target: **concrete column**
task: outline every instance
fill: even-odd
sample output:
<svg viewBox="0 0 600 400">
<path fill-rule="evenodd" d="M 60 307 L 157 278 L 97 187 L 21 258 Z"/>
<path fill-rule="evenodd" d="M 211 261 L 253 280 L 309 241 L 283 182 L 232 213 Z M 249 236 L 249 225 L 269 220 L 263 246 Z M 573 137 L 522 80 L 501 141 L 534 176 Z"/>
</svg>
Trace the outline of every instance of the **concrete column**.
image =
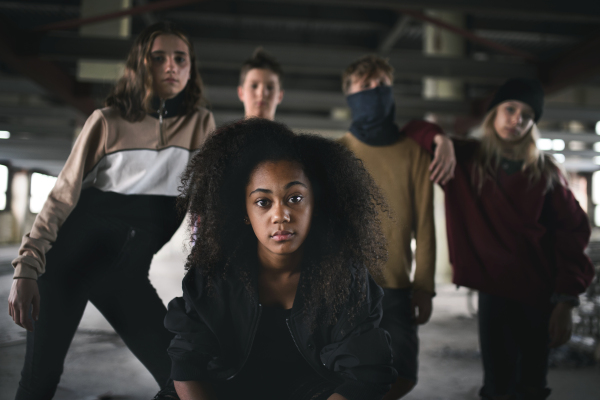
<svg viewBox="0 0 600 400">
<path fill-rule="evenodd" d="M 444 57 L 463 57 L 465 53 L 465 43 L 463 38 L 451 32 L 431 24 L 424 23 L 423 50 L 426 55 L 440 58 L 439 62 L 444 63 Z M 434 185 L 434 216 L 436 228 L 437 255 L 436 260 L 436 282 L 450 282 L 452 274 L 448 251 L 444 199 L 444 193 L 439 186 Z M 423 98 L 430 99 L 460 100 L 465 98 L 464 83 L 458 79 L 434 77 L 424 77 L 423 82 Z M 439 19 L 456 26 L 465 27 L 465 15 L 453 12 L 433 10 L 427 10 L 427 15 Z M 427 118 L 435 122 L 442 123 L 440 116 L 428 115 Z"/>
<path fill-rule="evenodd" d="M 119 62 L 111 61 L 83 60 L 78 60 L 78 66 L 77 77 L 79 81 L 86 82 L 114 82 L 122 75 L 125 65 L 124 61 Z M 131 29 L 131 16 L 93 24 L 85 25 L 80 28 L 80 36 L 114 38 L 129 38 Z M 129 8 L 131 7 L 131 0 L 81 0 L 81 17 L 84 18 L 104 14 Z"/>
<path fill-rule="evenodd" d="M 463 38 L 449 31 L 428 23 L 424 23 L 424 54 L 431 56 L 441 57 L 463 57 L 465 54 L 465 42 Z M 461 80 L 456 79 L 433 77 L 425 77 L 423 80 L 423 95 L 425 98 L 450 99 L 464 99 L 464 84 Z M 463 28 L 465 27 L 465 18 L 463 14 L 453 12 L 433 10 L 427 10 L 427 15 L 436 18 L 453 25 Z M 439 60 L 443 63 L 443 59 Z"/>
</svg>

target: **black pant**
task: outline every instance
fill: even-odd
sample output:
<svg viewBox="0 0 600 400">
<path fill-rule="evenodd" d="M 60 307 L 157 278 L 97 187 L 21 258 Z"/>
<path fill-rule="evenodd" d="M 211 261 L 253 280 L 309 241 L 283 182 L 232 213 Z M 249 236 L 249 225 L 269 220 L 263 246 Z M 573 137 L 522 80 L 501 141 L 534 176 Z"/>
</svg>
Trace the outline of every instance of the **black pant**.
<svg viewBox="0 0 600 400">
<path fill-rule="evenodd" d="M 541 310 L 516 301 L 510 300 L 502 297 L 479 292 L 479 334 L 484 373 L 484 385 L 480 393 L 483 398 L 511 394 L 520 398 L 543 399 L 549 394 L 546 377 L 548 369 L 549 341 L 549 321 L 551 310 Z M 527 398 L 524 393 L 534 394 Z"/>
<path fill-rule="evenodd" d="M 153 254 L 162 246 L 157 237 L 146 230 L 137 228 L 119 219 L 96 216 L 76 209 L 61 228 L 58 238 L 47 255 L 46 272 L 38 280 L 41 301 L 39 318 L 34 325 L 34 331 L 27 334 L 26 358 L 16 399 L 51 399 L 54 395 L 62 373 L 65 358 L 88 301 L 92 302 L 113 327 L 129 348 L 151 373 L 160 386 L 164 387 L 170 375 L 170 360 L 166 352 L 172 336 L 163 326 L 166 309 L 149 280 L 148 273 Z"/>
</svg>

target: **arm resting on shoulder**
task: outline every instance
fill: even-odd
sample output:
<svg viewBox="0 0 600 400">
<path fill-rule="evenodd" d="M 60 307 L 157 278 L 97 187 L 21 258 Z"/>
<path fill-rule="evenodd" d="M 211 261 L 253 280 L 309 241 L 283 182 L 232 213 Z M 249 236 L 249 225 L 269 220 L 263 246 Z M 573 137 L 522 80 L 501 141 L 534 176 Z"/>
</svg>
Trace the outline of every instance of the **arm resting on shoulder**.
<svg viewBox="0 0 600 400">
<path fill-rule="evenodd" d="M 434 182 L 443 185 L 453 178 L 456 165 L 456 158 L 453 145 L 452 140 L 445 135 L 443 131 L 438 125 L 424 121 L 414 120 L 405 125 L 402 130 L 406 135 L 415 141 L 426 151 L 433 156 L 429 169 L 431 172 L 430 179 Z"/>
</svg>

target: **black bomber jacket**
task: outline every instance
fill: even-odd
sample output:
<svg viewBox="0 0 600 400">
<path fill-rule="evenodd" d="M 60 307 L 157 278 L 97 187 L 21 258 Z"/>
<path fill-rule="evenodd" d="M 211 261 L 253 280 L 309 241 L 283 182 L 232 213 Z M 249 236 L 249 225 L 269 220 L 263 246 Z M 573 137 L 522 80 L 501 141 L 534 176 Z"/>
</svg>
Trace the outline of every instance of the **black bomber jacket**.
<svg viewBox="0 0 600 400">
<path fill-rule="evenodd" d="M 170 302 L 165 320 L 165 327 L 175 334 L 168 351 L 172 361 L 171 378 L 176 381 L 215 381 L 231 379 L 241 370 L 250 353 L 262 308 L 257 295 L 252 296 L 235 273 L 229 273 L 226 279 L 217 278 L 214 282 L 214 291 L 207 295 L 202 275 L 192 268 L 183 279 L 183 297 L 177 297 Z M 393 368 L 389 334 L 378 326 L 382 316 L 382 290 L 369 275 L 366 284 L 366 297 L 356 315 L 352 319 L 347 318 L 347 312 L 343 312 L 335 325 L 317 327 L 312 333 L 303 321 L 303 303 L 300 282 L 287 324 L 296 346 L 309 365 L 320 375 L 337 385 L 335 392 L 350 400 L 359 400 L 381 399 L 398 376 Z M 357 284 L 353 274 L 352 289 Z M 349 302 L 354 298 L 351 291 Z"/>
</svg>

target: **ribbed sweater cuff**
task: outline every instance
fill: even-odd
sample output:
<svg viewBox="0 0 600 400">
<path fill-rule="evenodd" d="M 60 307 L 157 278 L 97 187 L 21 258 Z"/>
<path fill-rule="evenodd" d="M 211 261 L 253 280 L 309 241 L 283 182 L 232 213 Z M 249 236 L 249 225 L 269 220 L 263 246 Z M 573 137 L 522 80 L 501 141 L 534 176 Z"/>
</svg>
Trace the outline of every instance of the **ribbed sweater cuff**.
<svg viewBox="0 0 600 400">
<path fill-rule="evenodd" d="M 202 368 L 195 364 L 187 361 L 176 360 L 172 360 L 171 379 L 175 381 L 202 381 L 207 379 L 207 375 L 206 368 Z"/>
<path fill-rule="evenodd" d="M 337 393 L 349 400 L 380 400 L 389 389 L 391 385 L 385 385 L 383 386 L 371 384 L 353 380 L 347 380 L 335 389 L 335 393 Z"/>
</svg>

